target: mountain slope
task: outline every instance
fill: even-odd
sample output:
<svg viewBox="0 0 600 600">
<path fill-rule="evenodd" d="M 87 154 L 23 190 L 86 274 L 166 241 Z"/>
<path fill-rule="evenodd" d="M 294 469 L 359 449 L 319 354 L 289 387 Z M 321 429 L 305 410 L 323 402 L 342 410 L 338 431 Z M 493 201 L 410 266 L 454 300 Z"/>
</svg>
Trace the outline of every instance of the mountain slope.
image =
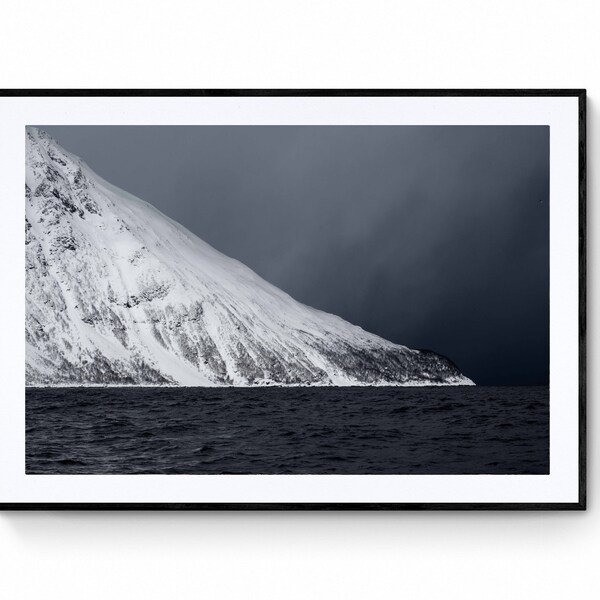
<svg viewBox="0 0 600 600">
<path fill-rule="evenodd" d="M 38 128 L 28 128 L 26 154 L 26 385 L 131 384 L 142 385 L 171 384 L 204 386 L 285 384 L 292 385 L 377 385 L 472 384 L 449 360 L 430 352 L 421 352 L 391 343 L 337 317 L 300 304 L 240 263 L 225 256 L 145 202 L 107 183 Z"/>
</svg>

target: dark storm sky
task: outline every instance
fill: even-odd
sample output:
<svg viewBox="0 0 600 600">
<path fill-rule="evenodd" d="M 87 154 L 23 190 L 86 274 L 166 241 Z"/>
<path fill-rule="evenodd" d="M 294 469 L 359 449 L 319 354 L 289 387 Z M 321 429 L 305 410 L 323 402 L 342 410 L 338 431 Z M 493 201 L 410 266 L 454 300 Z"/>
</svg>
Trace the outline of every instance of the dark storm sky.
<svg viewBox="0 0 600 600">
<path fill-rule="evenodd" d="M 549 128 L 543 127 L 91 127 L 42 125 L 62 146 L 83 158 L 93 170 L 114 184 L 146 200 L 227 255 L 240 259 L 264 278 L 306 304 L 331 312 L 399 344 L 434 350 L 449 357 L 478 384 L 540 384 L 549 382 Z"/>
</svg>

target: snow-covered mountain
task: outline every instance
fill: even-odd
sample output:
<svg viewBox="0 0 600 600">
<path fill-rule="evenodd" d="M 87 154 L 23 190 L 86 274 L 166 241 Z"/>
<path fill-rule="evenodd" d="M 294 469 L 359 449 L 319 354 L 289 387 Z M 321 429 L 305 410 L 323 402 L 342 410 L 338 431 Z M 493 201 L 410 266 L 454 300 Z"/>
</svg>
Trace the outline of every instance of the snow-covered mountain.
<svg viewBox="0 0 600 600">
<path fill-rule="evenodd" d="M 80 159 L 61 148 L 49 135 L 35 128 L 26 129 L 26 385 L 126 384 L 149 385 L 169 384 L 202 386 L 279 384 L 298 385 L 472 385 L 450 361 L 434 353 L 411 350 L 367 332 L 335 316 L 302 305 L 237 261 L 225 256 L 145 202 L 117 188 L 97 176 Z"/>
</svg>

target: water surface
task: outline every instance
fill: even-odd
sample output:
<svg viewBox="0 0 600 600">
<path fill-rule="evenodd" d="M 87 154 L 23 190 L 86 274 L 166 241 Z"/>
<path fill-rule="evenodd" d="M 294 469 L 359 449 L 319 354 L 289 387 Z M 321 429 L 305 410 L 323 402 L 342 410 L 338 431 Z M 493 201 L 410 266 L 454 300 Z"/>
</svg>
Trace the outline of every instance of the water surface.
<svg viewBox="0 0 600 600">
<path fill-rule="evenodd" d="M 367 388 L 29 388 L 26 392 L 26 472 L 30 474 L 544 474 L 549 472 L 549 387 L 477 387 L 403 388 L 393 387 Z"/>
</svg>

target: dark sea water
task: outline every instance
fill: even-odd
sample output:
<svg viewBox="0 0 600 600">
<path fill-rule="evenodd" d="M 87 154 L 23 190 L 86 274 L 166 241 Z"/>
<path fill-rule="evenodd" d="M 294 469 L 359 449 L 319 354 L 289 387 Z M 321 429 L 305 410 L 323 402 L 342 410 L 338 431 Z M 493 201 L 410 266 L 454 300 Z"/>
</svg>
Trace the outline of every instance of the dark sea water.
<svg viewBox="0 0 600 600">
<path fill-rule="evenodd" d="M 544 474 L 549 472 L 549 387 L 353 388 L 29 388 L 26 393 L 26 473 L 31 474 Z"/>
</svg>

